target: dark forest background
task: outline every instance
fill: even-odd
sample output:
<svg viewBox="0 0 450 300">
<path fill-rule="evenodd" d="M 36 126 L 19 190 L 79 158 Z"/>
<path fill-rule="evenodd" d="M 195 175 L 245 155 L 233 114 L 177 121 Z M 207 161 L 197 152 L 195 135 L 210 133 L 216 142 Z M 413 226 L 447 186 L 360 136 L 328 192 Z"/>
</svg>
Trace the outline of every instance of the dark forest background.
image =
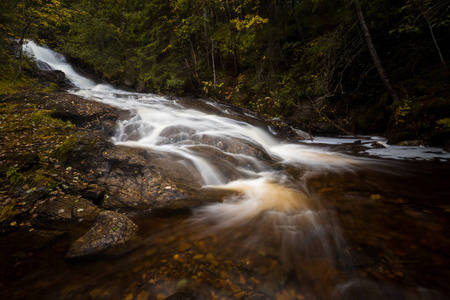
<svg viewBox="0 0 450 300">
<path fill-rule="evenodd" d="M 180 96 L 198 96 L 252 109 L 267 118 L 281 117 L 291 125 L 318 132 L 363 133 L 388 133 L 401 139 L 419 139 L 425 144 L 442 144 L 450 138 L 450 72 L 447 62 L 450 55 L 450 0 L 428 0 L 303 0 L 21 0 L 2 0 L 0 4 L 1 74 L 1 86 L 7 91 L 6 84 L 26 82 L 33 63 L 22 56 L 17 46 L 21 40 L 31 39 L 45 44 L 66 55 L 83 71 L 95 77 L 133 90 Z M 391 85 L 391 91 L 386 85 L 386 79 Z M 380 65 L 384 71 L 384 79 L 380 71 Z M 373 51 L 377 54 L 379 61 L 374 58 Z"/>
</svg>

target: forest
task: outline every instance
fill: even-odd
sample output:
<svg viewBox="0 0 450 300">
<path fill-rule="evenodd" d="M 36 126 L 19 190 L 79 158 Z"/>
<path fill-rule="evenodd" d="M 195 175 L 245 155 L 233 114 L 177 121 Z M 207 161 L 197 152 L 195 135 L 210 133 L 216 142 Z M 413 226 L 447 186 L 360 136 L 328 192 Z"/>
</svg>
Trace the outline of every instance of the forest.
<svg viewBox="0 0 450 300">
<path fill-rule="evenodd" d="M 266 118 L 282 118 L 289 124 L 314 133 L 331 134 L 348 134 L 377 133 L 390 136 L 393 143 L 407 139 L 421 140 L 421 144 L 445 146 L 450 130 L 449 70 L 447 62 L 450 55 L 450 1 L 443 0 L 179 0 L 5 0 L 0 4 L 1 74 L 2 87 L 12 81 L 26 81 L 28 61 L 22 58 L 17 46 L 28 39 L 38 41 L 68 56 L 81 70 L 95 78 L 133 90 L 167 95 L 204 97 L 253 110 Z"/>
</svg>

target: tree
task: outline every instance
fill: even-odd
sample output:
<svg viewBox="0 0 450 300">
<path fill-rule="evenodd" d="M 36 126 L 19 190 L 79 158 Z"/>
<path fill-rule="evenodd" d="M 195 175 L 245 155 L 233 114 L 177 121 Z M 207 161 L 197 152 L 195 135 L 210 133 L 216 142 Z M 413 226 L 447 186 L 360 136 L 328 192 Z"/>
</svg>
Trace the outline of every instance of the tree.
<svg viewBox="0 0 450 300">
<path fill-rule="evenodd" d="M 353 0 L 357 17 L 359 23 L 365 39 L 368 48 L 375 66 L 381 79 L 383 83 L 387 89 L 390 95 L 393 100 L 394 105 L 399 104 L 400 100 L 397 93 L 391 84 L 387 73 L 383 67 L 373 42 L 368 28 L 360 5 L 359 0 Z"/>
<path fill-rule="evenodd" d="M 408 0 L 404 6 L 400 8 L 399 12 L 401 13 L 406 12 L 406 16 L 402 19 L 402 25 L 397 29 L 392 31 L 407 32 L 420 32 L 421 30 L 419 26 L 420 21 L 424 19 L 441 63 L 445 66 L 446 64 L 445 60 L 435 34 L 435 28 L 446 26 L 449 26 L 450 22 L 450 17 L 449 13 L 450 5 L 450 0 L 437 1 L 429 0 Z"/>
<path fill-rule="evenodd" d="M 22 69 L 23 53 L 23 44 L 27 38 L 37 39 L 36 31 L 35 29 L 39 27 L 46 27 L 50 25 L 58 26 L 68 20 L 72 15 L 73 11 L 64 7 L 60 0 L 15 0 L 15 6 L 10 25 L 8 35 L 15 39 L 17 41 L 14 57 L 19 60 L 18 70 L 14 82 L 20 74 Z M 18 26 L 14 26 L 11 24 L 21 24 Z M 34 34 L 29 35 L 32 31 Z"/>
</svg>

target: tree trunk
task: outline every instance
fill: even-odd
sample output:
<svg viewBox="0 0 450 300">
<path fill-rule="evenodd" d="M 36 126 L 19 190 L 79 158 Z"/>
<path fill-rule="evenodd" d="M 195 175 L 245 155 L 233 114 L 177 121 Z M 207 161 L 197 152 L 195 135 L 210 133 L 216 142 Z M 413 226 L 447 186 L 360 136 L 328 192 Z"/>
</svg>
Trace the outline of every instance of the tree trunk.
<svg viewBox="0 0 450 300">
<path fill-rule="evenodd" d="M 304 36 L 304 35 L 300 22 L 298 18 L 296 9 L 297 5 L 297 1 L 295 0 L 291 2 L 292 8 L 292 12 L 294 16 L 295 23 L 297 28 L 298 33 L 299 31 L 301 42 L 303 43 L 305 39 Z"/>
<path fill-rule="evenodd" d="M 432 26 L 427 17 L 424 16 L 425 19 L 429 27 L 430 32 L 435 46 L 438 52 L 441 62 L 445 67 L 446 65 L 446 64 L 442 54 L 439 46 L 435 37 L 434 32 Z"/>
<path fill-rule="evenodd" d="M 27 22 L 23 28 L 21 36 L 18 42 L 17 47 L 15 53 L 15 59 L 18 59 L 20 56 L 20 60 L 18 70 L 16 75 L 13 81 L 15 83 L 22 71 L 23 55 L 23 45 L 25 40 L 26 34 L 30 26 L 34 21 L 37 17 L 33 17 L 28 23 Z M 23 18 L 25 23 L 25 14 L 24 14 Z"/>
<path fill-rule="evenodd" d="M 216 90 L 216 71 L 215 66 L 214 47 L 215 42 L 214 41 L 212 37 L 211 39 L 211 43 L 212 47 L 211 51 L 212 59 L 213 76 L 213 90 Z"/>
<path fill-rule="evenodd" d="M 374 45 L 368 28 L 363 15 L 359 1 L 360 0 L 354 0 L 355 9 L 358 21 L 363 32 L 366 43 L 369 50 L 375 66 L 381 79 L 383 83 L 387 89 L 390 95 L 393 100 L 393 104 L 398 103 L 400 100 L 395 90 L 390 83 L 388 75 L 383 67 Z"/>
<path fill-rule="evenodd" d="M 429 28 L 430 33 L 434 44 L 437 51 L 442 64 L 445 66 L 446 66 L 446 64 L 440 48 L 435 37 L 433 27 L 430 21 L 428 16 L 428 12 L 431 11 L 432 7 L 430 7 L 427 11 L 420 2 L 413 1 L 413 2 L 418 8 L 421 14 L 425 20 Z M 450 7 L 446 9 L 448 10 Z"/>
</svg>

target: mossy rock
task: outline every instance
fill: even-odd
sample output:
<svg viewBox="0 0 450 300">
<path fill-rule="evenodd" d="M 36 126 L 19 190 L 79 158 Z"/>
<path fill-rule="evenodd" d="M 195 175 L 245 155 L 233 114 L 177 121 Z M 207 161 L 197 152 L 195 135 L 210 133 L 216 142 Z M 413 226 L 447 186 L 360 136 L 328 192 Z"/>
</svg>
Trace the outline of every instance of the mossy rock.
<svg viewBox="0 0 450 300">
<path fill-rule="evenodd" d="M 127 243 L 137 237 L 138 226 L 135 224 L 128 218 L 122 214 L 110 211 L 104 211 L 98 214 L 92 227 L 86 234 L 78 239 L 70 248 L 66 256 L 68 258 L 76 258 L 97 255 L 106 251 L 106 250 L 119 249 L 123 249 Z"/>
<path fill-rule="evenodd" d="M 49 199 L 47 200 L 37 208 L 38 217 L 37 218 L 38 221 L 47 221 L 51 220 L 56 221 L 77 221 L 81 220 L 88 221 L 92 221 L 101 211 L 101 209 L 93 204 L 92 202 L 86 199 L 68 195 L 63 196 L 59 196 L 54 199 Z"/>
<path fill-rule="evenodd" d="M 95 159 L 96 156 L 100 155 L 103 149 L 104 149 L 111 144 L 100 137 L 95 136 L 95 134 L 88 132 L 80 132 L 71 136 L 59 146 L 52 152 L 52 156 L 62 162 L 77 166 L 84 164 L 86 160 L 90 160 Z"/>
<path fill-rule="evenodd" d="M 404 132 L 400 132 L 391 134 L 388 138 L 387 143 L 387 144 L 394 145 L 398 144 L 401 142 L 409 140 L 414 140 L 418 137 L 412 132 L 406 131 Z"/>
</svg>

